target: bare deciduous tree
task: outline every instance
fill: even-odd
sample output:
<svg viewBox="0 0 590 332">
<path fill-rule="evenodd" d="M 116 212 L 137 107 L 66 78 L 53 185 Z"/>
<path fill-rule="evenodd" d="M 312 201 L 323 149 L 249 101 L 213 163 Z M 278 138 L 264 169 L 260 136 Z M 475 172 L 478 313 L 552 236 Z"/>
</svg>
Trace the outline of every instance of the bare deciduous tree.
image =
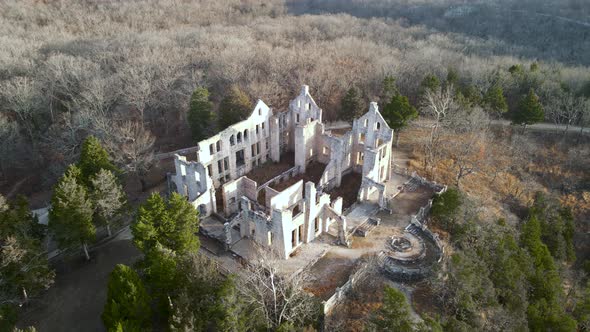
<svg viewBox="0 0 590 332">
<path fill-rule="evenodd" d="M 428 115 L 432 116 L 435 122 L 432 128 L 431 135 L 431 140 L 432 140 L 442 121 L 453 112 L 457 110 L 457 105 L 454 96 L 454 89 L 453 85 L 446 85 L 448 86 L 438 88 L 434 90 L 427 89 L 425 92 L 421 101 L 421 110 Z"/>
<path fill-rule="evenodd" d="M 580 120 L 586 102 L 584 98 L 575 96 L 574 94 L 567 92 L 561 92 L 551 98 L 548 107 L 546 107 L 547 117 L 557 125 L 565 125 L 564 134 L 566 134 L 570 126 Z"/>
<path fill-rule="evenodd" d="M 441 154 L 440 146 L 442 137 L 441 128 L 443 124 L 458 108 L 454 98 L 454 89 L 452 85 L 438 88 L 434 90 L 427 89 L 425 92 L 421 101 L 421 110 L 428 115 L 433 116 L 434 122 L 431 127 L 430 135 L 427 141 L 423 142 L 422 147 L 425 155 L 424 164 L 425 170 L 431 175 L 434 167 Z"/>
<path fill-rule="evenodd" d="M 18 128 L 18 124 L 14 121 L 10 121 L 4 114 L 0 113 L 0 179 L 4 178 L 6 174 L 6 170 L 9 165 L 16 163 L 20 155 L 16 153 L 19 144 L 20 136 Z"/>
<path fill-rule="evenodd" d="M 144 177 L 154 162 L 153 146 L 155 142 L 155 137 L 139 123 L 130 121 L 125 121 L 121 123 L 112 122 L 109 126 L 101 128 L 100 134 L 104 139 L 105 145 L 114 159 L 115 163 L 121 166 L 126 172 L 139 174 L 142 187 L 142 191 L 146 191 L 146 183 Z"/>
<path fill-rule="evenodd" d="M 145 114 L 146 108 L 153 102 L 154 86 L 153 82 L 155 74 L 152 68 L 147 64 L 141 64 L 139 65 L 130 65 L 123 68 L 120 74 L 124 81 L 124 84 L 122 93 L 126 102 L 136 110 L 139 114 L 140 124 L 143 129 L 145 126 Z"/>
<path fill-rule="evenodd" d="M 105 225 L 108 233 L 109 238 L 112 234 L 110 225 L 111 226 L 113 220 L 121 211 L 121 209 L 125 203 L 125 195 L 121 186 L 113 173 L 104 169 L 102 169 L 91 179 L 92 187 L 91 197 L 94 203 L 95 215 L 99 222 Z"/>
<path fill-rule="evenodd" d="M 259 260 L 252 262 L 245 271 L 241 274 L 239 290 L 242 292 L 244 301 L 262 315 L 270 329 L 275 329 L 286 321 L 300 326 L 314 316 L 316 310 L 313 302 L 312 295 L 307 293 L 303 288 L 308 280 L 307 275 L 303 272 L 289 276 L 285 276 L 279 275 L 278 271 L 273 259 L 267 254 L 261 254 Z"/>
<path fill-rule="evenodd" d="M 39 114 L 39 106 L 40 96 L 39 91 L 35 85 L 35 81 L 27 77 L 14 77 L 13 79 L 3 82 L 0 86 L 0 95 L 7 111 L 12 112 L 18 120 L 21 127 L 24 128 L 31 143 L 36 144 L 35 131 L 35 126 L 36 118 Z"/>
<path fill-rule="evenodd" d="M 441 147 L 447 157 L 453 160 L 453 164 L 456 170 L 455 185 L 459 188 L 461 180 L 467 176 L 476 172 L 486 165 L 489 157 L 489 151 L 487 151 L 487 147 L 489 140 L 489 118 L 485 112 L 478 107 L 469 111 L 460 111 L 452 115 L 449 124 L 451 134 L 444 139 L 444 143 Z"/>
</svg>

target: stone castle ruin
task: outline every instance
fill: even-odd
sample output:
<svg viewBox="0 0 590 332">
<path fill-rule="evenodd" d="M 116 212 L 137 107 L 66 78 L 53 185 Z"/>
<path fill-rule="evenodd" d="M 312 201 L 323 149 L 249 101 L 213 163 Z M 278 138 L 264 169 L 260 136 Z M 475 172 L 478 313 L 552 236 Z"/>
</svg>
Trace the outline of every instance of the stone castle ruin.
<svg viewBox="0 0 590 332">
<path fill-rule="evenodd" d="M 175 155 L 175 173 L 172 178 L 178 192 L 185 196 L 200 212 L 201 218 L 215 217 L 222 221 L 225 245 L 229 247 L 239 239 L 247 238 L 287 259 L 300 245 L 310 242 L 323 233 L 333 231 L 341 244 L 348 244 L 346 220 L 343 210 L 354 201 L 373 201 L 382 208 L 386 207 L 386 188 L 384 184 L 391 176 L 393 130 L 385 122 L 375 102 L 370 103 L 368 112 L 353 122 L 352 129 L 347 131 L 327 130 L 322 120 L 322 111 L 311 97 L 308 86 L 303 86 L 298 96 L 292 100 L 287 110 L 274 110 L 259 100 L 248 118 L 198 143 L 196 156 Z M 348 201 L 339 194 L 356 185 L 351 181 L 342 179 L 356 179 L 358 191 Z M 271 165 L 286 165 L 278 170 Z"/>
</svg>

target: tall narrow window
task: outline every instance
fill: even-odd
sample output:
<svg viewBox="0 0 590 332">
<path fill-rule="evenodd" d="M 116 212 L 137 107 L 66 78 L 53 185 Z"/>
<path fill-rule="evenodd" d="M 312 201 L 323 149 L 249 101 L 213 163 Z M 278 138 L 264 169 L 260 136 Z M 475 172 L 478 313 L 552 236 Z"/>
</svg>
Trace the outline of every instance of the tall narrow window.
<svg viewBox="0 0 590 332">
<path fill-rule="evenodd" d="M 293 248 L 297 246 L 296 230 L 293 230 L 291 235 L 292 237 L 291 241 L 292 247 Z"/>
</svg>

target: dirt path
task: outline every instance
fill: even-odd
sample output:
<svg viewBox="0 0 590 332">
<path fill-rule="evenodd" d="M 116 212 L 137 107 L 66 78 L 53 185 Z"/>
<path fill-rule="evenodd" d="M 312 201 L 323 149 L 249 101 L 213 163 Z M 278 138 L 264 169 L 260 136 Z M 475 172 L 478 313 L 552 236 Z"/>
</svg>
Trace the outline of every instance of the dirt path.
<svg viewBox="0 0 590 332">
<path fill-rule="evenodd" d="M 538 123 L 527 126 L 527 131 L 531 130 L 536 131 L 562 131 L 562 132 L 566 129 L 566 125 L 558 125 L 550 123 Z M 590 134 L 590 127 L 569 126 L 568 130 L 568 134 L 579 134 L 580 132 L 586 134 Z M 505 126 L 512 126 L 515 128 L 522 128 L 522 126 L 514 125 L 508 120 L 491 120 L 492 125 Z M 435 122 L 429 119 L 420 119 L 415 122 L 416 125 L 420 127 L 430 127 Z"/>
</svg>

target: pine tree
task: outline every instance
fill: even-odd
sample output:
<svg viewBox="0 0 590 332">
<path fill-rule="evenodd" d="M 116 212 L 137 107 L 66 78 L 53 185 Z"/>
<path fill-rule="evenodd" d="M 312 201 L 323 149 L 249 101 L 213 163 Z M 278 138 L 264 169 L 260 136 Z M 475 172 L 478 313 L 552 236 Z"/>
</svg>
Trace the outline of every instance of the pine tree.
<svg viewBox="0 0 590 332">
<path fill-rule="evenodd" d="M 211 130 L 212 120 L 213 116 L 212 109 L 212 104 L 209 99 L 209 91 L 203 87 L 198 87 L 192 94 L 190 102 L 190 108 L 188 114 L 188 121 L 194 141 L 200 141 L 208 136 L 208 134 Z"/>
<path fill-rule="evenodd" d="M 224 97 L 219 106 L 219 128 L 222 130 L 238 122 L 248 118 L 252 110 L 252 105 L 248 96 L 236 86 L 232 86 L 230 89 L 228 94 Z"/>
<path fill-rule="evenodd" d="M 457 86 L 459 83 L 459 79 L 460 81 L 459 75 L 456 69 L 454 68 L 449 68 L 447 72 L 446 84 L 449 85 Z"/>
<path fill-rule="evenodd" d="M 110 170 L 102 169 L 91 179 L 92 189 L 91 197 L 95 210 L 95 219 L 98 223 L 106 226 L 109 237 L 112 235 L 110 226 L 114 218 L 120 215 L 122 207 L 124 206 L 126 200 L 124 191 L 115 176 Z"/>
<path fill-rule="evenodd" d="M 158 243 L 165 247 L 181 254 L 187 252 L 196 252 L 200 245 L 197 235 L 199 223 L 198 213 L 194 207 L 183 197 L 177 193 L 173 193 L 167 203 L 164 200 L 159 194 L 155 193 L 150 196 L 146 202 L 139 208 L 136 221 L 131 227 L 134 237 L 134 242 L 138 248 L 146 253 L 155 247 Z"/>
<path fill-rule="evenodd" d="M 84 142 L 82 148 L 79 161 L 77 165 L 81 173 L 81 179 L 86 186 L 90 186 L 92 177 L 98 173 L 101 168 L 112 172 L 118 175 L 119 171 L 112 163 L 108 153 L 102 146 L 97 138 L 93 136 L 88 136 Z"/>
<path fill-rule="evenodd" d="M 414 324 L 410 315 L 409 306 L 404 294 L 398 290 L 389 286 L 385 286 L 384 292 L 383 305 L 378 311 L 373 314 L 370 321 L 370 325 L 378 331 L 387 331 L 410 332 L 414 332 Z"/>
<path fill-rule="evenodd" d="M 456 216 L 459 209 L 461 205 L 461 194 L 458 189 L 454 188 L 448 188 L 448 190 L 440 195 L 436 195 L 433 199 L 432 207 L 430 211 L 432 218 L 438 221 L 443 223 L 445 229 L 449 230 L 451 222 Z"/>
<path fill-rule="evenodd" d="M 495 85 L 489 88 L 484 97 L 484 102 L 490 111 L 500 116 L 508 111 L 508 107 L 503 91 L 502 87 L 499 85 Z"/>
<path fill-rule="evenodd" d="M 420 95 L 422 95 L 428 90 L 433 91 L 437 90 L 440 86 L 440 81 L 437 76 L 431 74 L 424 77 L 420 85 Z"/>
<path fill-rule="evenodd" d="M 383 117 L 387 123 L 394 131 L 396 135 L 396 147 L 399 143 L 399 137 L 400 131 L 404 129 L 408 124 L 412 120 L 418 117 L 418 113 L 416 109 L 410 104 L 407 97 L 400 95 L 394 95 L 390 100 L 385 106 L 382 112 Z"/>
<path fill-rule="evenodd" d="M 163 198 L 157 193 L 153 193 L 139 208 L 135 222 L 130 226 L 133 234 L 133 240 L 136 246 L 145 253 L 154 248 L 162 236 L 165 236 L 173 231 L 173 221 L 169 219 L 166 204 Z"/>
<path fill-rule="evenodd" d="M 51 208 L 49 214 L 49 227 L 53 233 L 60 249 L 67 249 L 74 245 L 82 245 L 86 259 L 90 259 L 87 248 L 87 244 L 95 240 L 96 230 L 92 222 L 93 210 L 92 202 L 88 197 L 87 191 L 83 185 L 78 183 L 76 179 L 76 174 L 79 174 L 79 170 L 75 165 L 71 165 L 55 187 L 51 201 Z"/>
<path fill-rule="evenodd" d="M 521 233 L 521 242 L 523 246 L 529 253 L 533 266 L 533 270 L 529 273 L 528 278 L 531 288 L 529 298 L 530 305 L 527 310 L 527 315 L 529 324 L 529 328 L 533 331 L 538 331 L 542 327 L 546 327 L 550 330 L 569 331 L 575 331 L 575 321 L 565 313 L 561 303 L 563 295 L 560 276 L 553 259 L 547 247 L 541 240 L 541 225 L 535 214 L 532 214 L 522 228 Z"/>
<path fill-rule="evenodd" d="M 528 94 L 520 101 L 519 106 L 517 110 L 513 115 L 512 123 L 524 125 L 524 129 L 526 130 L 526 126 L 532 124 L 540 122 L 544 120 L 544 111 L 542 106 L 537 95 L 534 93 L 533 89 L 530 89 Z"/>
<path fill-rule="evenodd" d="M 524 73 L 524 70 L 520 64 L 515 64 L 517 65 L 513 65 L 509 68 L 509 72 L 513 75 L 519 75 Z"/>
<path fill-rule="evenodd" d="M 399 94 L 395 81 L 395 77 L 387 75 L 384 79 L 383 78 L 380 97 L 380 101 L 384 104 L 389 102 L 393 97 Z"/>
<path fill-rule="evenodd" d="M 128 266 L 122 264 L 118 264 L 111 273 L 109 279 L 107 295 L 107 300 L 102 315 L 102 319 L 108 331 L 117 330 L 118 326 L 127 327 L 125 331 L 129 330 L 129 327 L 145 329 L 149 327 L 151 318 L 150 299 L 141 279 L 137 273 Z"/>
<path fill-rule="evenodd" d="M 207 329 L 217 331 L 247 331 L 246 325 L 254 326 L 256 319 L 252 313 L 246 316 L 246 306 L 236 287 L 233 277 L 227 277 L 221 274 L 217 267 L 217 263 L 203 255 L 190 253 L 181 257 L 178 261 L 177 269 L 179 286 L 176 291 L 176 296 L 172 300 L 173 314 L 170 321 L 171 331 L 185 331 L 189 330 L 202 331 Z"/>
<path fill-rule="evenodd" d="M 353 85 L 347 92 L 341 101 L 340 119 L 341 119 L 350 123 L 355 119 L 363 115 L 364 111 L 363 101 L 359 90 Z"/>
<path fill-rule="evenodd" d="M 162 315 L 163 321 L 169 321 L 173 308 L 170 301 L 174 292 L 175 294 L 180 286 L 178 268 L 178 257 L 177 253 L 158 244 L 146 254 L 145 261 L 141 264 L 145 265 L 144 274 L 146 284 L 158 306 L 158 313 Z"/>
<path fill-rule="evenodd" d="M 196 235 L 199 229 L 199 222 L 198 213 L 194 207 L 186 199 L 186 198 L 177 193 L 173 193 L 168 202 L 168 214 L 170 219 L 175 221 L 174 230 L 171 237 L 172 243 L 170 244 L 170 248 L 180 253 L 189 252 L 197 252 L 200 246 L 199 238 Z"/>
</svg>

